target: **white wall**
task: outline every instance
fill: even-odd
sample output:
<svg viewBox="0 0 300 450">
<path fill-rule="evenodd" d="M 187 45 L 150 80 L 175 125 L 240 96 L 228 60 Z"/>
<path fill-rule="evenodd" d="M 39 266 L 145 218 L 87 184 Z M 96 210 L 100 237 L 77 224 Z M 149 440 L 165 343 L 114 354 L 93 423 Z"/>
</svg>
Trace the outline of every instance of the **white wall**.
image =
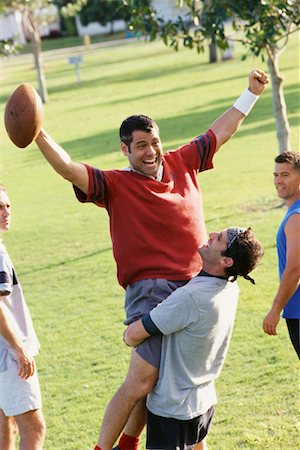
<svg viewBox="0 0 300 450">
<path fill-rule="evenodd" d="M 85 26 L 81 24 L 79 16 L 78 15 L 75 19 L 77 29 L 79 36 L 89 35 L 90 36 L 110 33 L 111 29 L 111 26 L 109 22 L 105 27 L 101 25 L 97 22 L 92 22 Z M 122 20 L 118 20 L 113 23 L 113 28 L 115 32 L 120 31 L 122 31 L 126 29 L 126 25 L 124 21 Z"/>
<path fill-rule="evenodd" d="M 60 27 L 60 23 L 58 7 L 50 3 L 48 6 L 40 8 L 37 15 L 40 24 L 39 28 L 40 36 L 43 37 L 48 36 L 52 33 L 55 34 L 59 34 L 61 30 Z"/>
<path fill-rule="evenodd" d="M 152 0 L 152 4 L 153 8 L 157 11 L 159 16 L 163 17 L 166 20 L 170 20 L 168 19 L 174 20 L 179 16 L 183 16 L 187 12 L 187 8 L 185 7 L 179 9 L 176 5 L 176 0 Z"/>
<path fill-rule="evenodd" d="M 23 26 L 22 15 L 20 11 L 10 11 L 0 16 L 0 40 L 14 39 L 15 44 L 19 43 L 24 45 L 26 42 L 26 37 L 29 37 L 29 33 L 26 31 L 26 27 Z M 50 5 L 47 7 L 41 8 L 38 10 L 36 10 L 36 15 L 40 24 L 39 29 L 40 34 L 42 37 L 49 36 L 51 32 L 56 33 L 60 33 L 60 26 L 58 8 L 56 5 Z"/>
<path fill-rule="evenodd" d="M 165 20 L 172 19 L 176 19 L 179 15 L 183 15 L 186 10 L 185 8 L 179 9 L 176 6 L 176 0 L 152 0 L 152 5 L 154 9 L 156 9 L 160 16 L 162 16 Z M 95 35 L 109 33 L 111 28 L 109 23 L 105 26 L 101 26 L 98 22 L 92 22 L 85 26 L 81 24 L 79 16 L 77 16 L 75 20 L 76 20 L 77 31 L 80 36 L 87 35 Z M 126 29 L 126 25 L 123 20 L 119 20 L 114 22 L 114 31 L 123 31 Z"/>
<path fill-rule="evenodd" d="M 1 15 L 0 16 L 0 40 L 5 41 L 3 40 L 14 39 L 15 44 L 25 44 L 26 42 L 22 24 L 22 16 L 19 11 L 16 11 Z"/>
</svg>

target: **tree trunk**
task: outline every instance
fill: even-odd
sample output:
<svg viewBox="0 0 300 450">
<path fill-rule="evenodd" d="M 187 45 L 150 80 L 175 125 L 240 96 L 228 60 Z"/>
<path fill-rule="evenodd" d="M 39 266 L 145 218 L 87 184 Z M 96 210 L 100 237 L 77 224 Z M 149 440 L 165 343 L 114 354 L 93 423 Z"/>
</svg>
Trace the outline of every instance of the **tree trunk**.
<svg viewBox="0 0 300 450">
<path fill-rule="evenodd" d="M 217 46 L 211 42 L 209 44 L 209 63 L 216 63 L 217 61 Z"/>
<path fill-rule="evenodd" d="M 41 41 L 40 36 L 38 30 L 34 30 L 32 34 L 31 33 L 32 41 L 33 52 L 35 67 L 37 74 L 37 79 L 39 88 L 39 92 L 41 99 L 43 103 L 47 103 L 48 99 L 48 94 L 46 84 L 46 80 L 45 78 L 43 64 L 41 48 Z"/>
<path fill-rule="evenodd" d="M 111 20 L 110 25 L 110 34 L 114 34 L 114 20 Z"/>
<path fill-rule="evenodd" d="M 268 48 L 268 65 L 270 72 L 272 82 L 272 86 L 273 106 L 275 119 L 276 123 L 277 137 L 279 145 L 279 151 L 280 153 L 287 150 L 291 150 L 290 135 L 290 129 L 288 120 L 287 115 L 287 111 L 286 104 L 284 96 L 282 82 L 283 84 L 283 79 L 279 72 L 279 53 L 276 48 Z"/>
</svg>

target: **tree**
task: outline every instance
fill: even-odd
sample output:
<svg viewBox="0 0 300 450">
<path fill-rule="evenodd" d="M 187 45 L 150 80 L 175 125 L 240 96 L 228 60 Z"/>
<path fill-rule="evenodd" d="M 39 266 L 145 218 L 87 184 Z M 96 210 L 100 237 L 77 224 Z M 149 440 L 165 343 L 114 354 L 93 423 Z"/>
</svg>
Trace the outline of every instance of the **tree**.
<svg viewBox="0 0 300 450">
<path fill-rule="evenodd" d="M 283 80 L 279 68 L 279 58 L 287 45 L 289 37 L 295 31 L 300 29 L 300 2 L 296 0 L 183 0 L 176 1 L 179 7 L 185 6 L 188 10 L 187 14 L 180 16 L 174 21 L 164 19 L 158 16 L 157 11 L 151 7 L 144 7 L 142 3 L 134 0 L 123 0 L 124 4 L 129 8 L 131 15 L 129 26 L 131 30 L 139 30 L 152 41 L 156 39 L 162 39 L 165 44 L 171 46 L 177 51 L 181 43 L 186 47 L 202 52 L 205 48 L 204 44 L 206 39 L 210 39 L 212 44 L 216 45 L 223 50 L 227 49 L 231 41 L 240 41 L 246 50 L 244 58 L 251 54 L 263 58 L 267 58 L 272 84 L 273 104 L 279 147 L 280 152 L 291 148 L 290 143 L 290 130 L 287 115 L 286 104 L 283 91 Z M 232 20 L 232 28 L 235 32 L 234 36 L 226 31 L 225 24 L 228 19 Z"/>
<path fill-rule="evenodd" d="M 127 8 L 118 0 L 87 0 L 87 4 L 83 7 L 80 13 L 80 19 L 83 25 L 87 25 L 91 22 L 98 22 L 104 26 L 108 23 L 112 24 L 111 25 L 111 33 L 114 33 L 113 26 L 115 21 L 123 19 L 123 20 L 128 21 L 129 17 L 129 12 Z"/>
<path fill-rule="evenodd" d="M 46 16 L 40 13 L 44 8 L 48 8 L 51 4 L 49 0 L 0 0 L 0 8 L 2 11 L 18 9 L 22 14 L 23 23 L 30 42 L 31 42 L 34 59 L 35 68 L 37 73 L 38 89 L 43 103 L 46 103 L 48 99 L 48 95 L 42 57 L 41 46 L 41 40 L 39 28 L 46 21 L 50 19 L 50 15 Z M 3 56 L 3 51 L 1 53 Z"/>
<path fill-rule="evenodd" d="M 52 0 L 54 4 L 58 7 L 60 14 L 62 32 L 65 33 L 69 36 L 77 36 L 78 34 L 77 26 L 76 25 L 75 17 L 73 14 L 71 17 L 68 15 L 65 16 L 62 12 L 69 2 L 69 0 Z"/>
</svg>

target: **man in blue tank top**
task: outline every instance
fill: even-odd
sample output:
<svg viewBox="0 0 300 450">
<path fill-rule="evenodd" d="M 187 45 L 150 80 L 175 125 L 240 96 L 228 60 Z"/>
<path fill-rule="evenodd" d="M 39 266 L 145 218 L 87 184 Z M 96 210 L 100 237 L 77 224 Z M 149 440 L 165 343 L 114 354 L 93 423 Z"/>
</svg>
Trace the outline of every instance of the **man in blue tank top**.
<svg viewBox="0 0 300 450">
<path fill-rule="evenodd" d="M 263 324 L 263 328 L 264 332 L 270 335 L 277 335 L 276 327 L 280 319 L 280 314 L 283 309 L 282 316 L 286 321 L 291 341 L 298 356 L 300 359 L 300 287 L 299 283 L 300 273 L 300 152 L 287 151 L 278 155 L 275 160 L 274 182 L 279 198 L 283 199 L 285 204 L 288 208 L 287 212 L 277 232 L 276 242 L 278 257 L 278 263 L 280 282 L 279 287 L 272 306 L 269 312 L 264 319 Z"/>
</svg>

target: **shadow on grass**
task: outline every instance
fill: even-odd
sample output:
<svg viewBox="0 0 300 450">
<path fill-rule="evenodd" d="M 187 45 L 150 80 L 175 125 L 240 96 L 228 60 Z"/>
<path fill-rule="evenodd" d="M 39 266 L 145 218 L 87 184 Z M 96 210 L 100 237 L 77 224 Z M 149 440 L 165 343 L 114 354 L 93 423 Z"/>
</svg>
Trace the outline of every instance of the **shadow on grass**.
<svg viewBox="0 0 300 450">
<path fill-rule="evenodd" d="M 108 100 L 99 99 L 99 106 L 111 105 L 115 105 L 132 102 L 139 101 L 141 102 L 145 100 L 152 99 L 158 96 L 158 100 L 161 101 L 161 97 L 165 95 L 172 94 L 180 92 L 184 95 L 185 92 L 195 88 L 201 87 L 202 88 L 211 85 L 216 85 L 217 81 L 199 81 L 199 83 L 195 83 L 192 85 L 187 85 L 183 86 L 181 85 L 176 88 L 172 88 L 163 90 L 159 90 L 156 92 L 151 91 L 146 94 L 130 95 L 135 92 L 133 88 L 131 91 L 127 90 L 121 98 L 113 100 L 107 99 Z M 219 104 L 226 101 L 229 105 L 230 98 L 214 101 Z M 231 81 L 233 78 L 228 78 L 221 81 Z M 236 80 L 245 77 L 241 76 L 242 77 L 235 77 Z M 76 108 L 73 110 L 78 110 L 81 108 Z M 97 105 L 93 104 L 94 109 Z M 235 100 L 236 96 L 231 98 Z M 136 78 L 132 81 L 137 81 Z M 130 94 L 127 97 L 126 94 Z"/>
<path fill-rule="evenodd" d="M 85 255 L 83 255 L 63 261 L 51 264 L 47 264 L 47 265 L 26 271 L 20 272 L 19 275 L 21 278 L 24 274 L 25 275 L 31 274 L 35 272 L 40 272 L 46 270 L 51 270 L 51 269 L 72 264 L 75 262 L 84 260 L 88 258 L 93 257 L 99 254 L 105 253 L 109 251 L 111 251 L 112 247 L 111 246 L 104 249 L 95 251 Z"/>
<path fill-rule="evenodd" d="M 147 69 L 137 72 L 136 70 L 128 71 L 127 74 L 117 75 L 110 76 L 112 75 L 101 76 L 101 66 L 99 66 L 99 76 L 95 77 L 94 79 L 84 80 L 84 65 L 80 66 L 82 83 L 77 83 L 75 72 L 74 68 L 69 65 L 66 56 L 66 66 L 54 71 L 46 74 L 48 80 L 56 79 L 63 75 L 69 76 L 70 71 L 74 71 L 74 83 L 62 84 L 54 87 L 48 86 L 48 93 L 51 102 L 51 95 L 63 92 L 68 92 L 94 89 L 98 87 L 101 88 L 115 84 L 135 82 L 152 79 L 155 80 L 163 75 L 166 76 L 175 72 L 185 72 L 194 68 L 199 68 L 199 74 L 201 74 L 200 70 L 210 70 L 211 66 L 208 63 L 200 64 L 196 62 L 192 64 L 183 66 L 175 66 L 174 64 L 167 68 L 151 68 L 152 66 L 147 67 Z M 0 95 L 0 103 L 5 103 L 10 95 Z M 142 58 L 153 58 L 153 54 L 149 55 L 149 54 Z M 121 64 L 117 61 L 114 61 L 113 64 Z M 135 58 L 140 59 L 140 55 Z M 104 61 L 105 66 L 108 64 Z M 134 58 L 130 58 L 130 60 L 134 60 Z M 129 62 L 125 58 L 124 61 Z M 243 76 L 235 78 L 243 78 Z"/>
<path fill-rule="evenodd" d="M 91 67 L 94 68 L 96 64 L 99 66 L 100 76 L 96 79 L 101 80 L 101 70 L 103 66 L 107 67 L 113 65 L 121 66 L 121 64 L 131 62 L 145 60 L 156 57 L 157 58 L 161 56 L 164 57 L 166 53 L 164 50 L 150 52 L 148 51 L 142 55 L 137 51 L 136 53 L 132 52 L 130 58 L 126 56 L 120 58 L 119 54 L 110 53 L 108 57 L 106 52 L 101 54 L 102 49 L 98 49 L 92 50 L 87 54 L 80 49 L 71 49 L 70 54 L 64 53 L 60 54 L 58 53 L 56 59 L 54 54 L 47 58 L 47 54 L 45 60 L 53 60 L 54 59 L 63 61 L 64 59 L 66 62 L 66 68 L 68 65 L 68 60 L 69 56 L 73 56 L 77 55 L 82 57 L 82 66 L 83 72 L 87 68 Z M 95 60 L 95 56 L 99 56 L 99 59 Z M 54 77 L 57 72 L 53 72 Z M 63 67 L 60 71 L 64 71 Z M 105 51 L 108 47 L 105 47 Z M 98 55 L 95 55 L 97 51 Z"/>
<path fill-rule="evenodd" d="M 174 64 L 168 68 L 156 68 L 144 70 L 137 73 L 136 71 L 131 71 L 126 74 L 110 76 L 100 76 L 96 78 L 88 80 L 84 80 L 84 65 L 81 66 L 82 82 L 78 84 L 74 76 L 74 83 L 49 88 L 49 95 L 61 92 L 65 92 L 75 90 L 83 90 L 97 87 L 101 88 L 115 84 L 128 83 L 132 83 L 147 80 L 154 80 L 163 76 L 167 76 L 174 73 L 175 70 L 177 74 L 195 69 L 195 73 L 197 73 L 200 78 L 203 71 L 211 70 L 211 65 L 208 63 L 200 63 L 195 60 L 195 63 L 182 66 L 175 66 Z M 203 87 L 213 85 L 215 85 L 219 82 L 215 80 L 202 80 L 192 86 L 193 87 Z M 227 81 L 232 82 L 246 78 L 247 75 L 239 75 L 239 76 L 223 78 L 218 81 L 222 83 Z M 149 94 L 144 96 L 132 97 L 131 100 L 142 99 L 153 96 L 150 92 Z M 175 92 L 180 90 L 191 89 L 190 84 L 184 88 L 180 86 Z M 48 79 L 57 78 L 57 71 L 53 75 L 49 74 Z M 120 103 L 124 100 L 123 96 L 119 101 L 113 102 L 106 102 L 110 104 Z M 58 72 L 67 73 L 71 70 L 67 68 Z M 284 92 L 288 92 L 289 86 L 284 88 Z M 111 64 L 120 64 L 116 60 L 115 62 L 111 62 Z M 151 57 L 154 55 L 147 55 L 147 57 Z M 163 93 L 173 92 L 171 90 Z M 107 64 L 105 61 L 105 67 Z"/>
<path fill-rule="evenodd" d="M 121 84 L 134 83 L 147 80 L 153 80 L 154 85 L 157 78 L 159 78 L 173 74 L 175 70 L 177 74 L 181 72 L 191 71 L 193 69 L 199 67 L 199 76 L 203 70 L 211 69 L 208 64 L 204 65 L 197 63 L 188 65 L 175 67 L 173 65 L 167 68 L 166 67 L 160 68 L 148 68 L 145 70 L 137 72 L 136 70 L 129 71 L 120 75 L 112 75 L 100 76 L 96 78 L 88 80 L 84 80 L 84 66 L 81 67 L 81 73 L 82 83 L 77 84 L 74 75 L 74 83 L 70 83 L 53 87 L 49 87 L 49 95 L 58 93 L 71 91 L 75 89 L 77 90 L 81 89 L 86 90 L 94 89 L 97 87 L 102 88 L 106 86 L 111 86 L 115 84 Z M 203 81 L 198 85 L 203 86 L 212 84 L 216 84 L 216 81 Z M 236 79 L 244 78 L 244 74 L 233 78 Z M 52 78 L 58 77 L 56 71 Z M 219 82 L 227 81 L 223 79 Z M 232 80 L 232 78 L 228 78 L 228 80 Z M 63 71 L 64 74 L 67 71 Z M 147 94 L 151 96 L 151 93 Z M 50 74 L 49 78 L 51 78 Z"/>
</svg>

